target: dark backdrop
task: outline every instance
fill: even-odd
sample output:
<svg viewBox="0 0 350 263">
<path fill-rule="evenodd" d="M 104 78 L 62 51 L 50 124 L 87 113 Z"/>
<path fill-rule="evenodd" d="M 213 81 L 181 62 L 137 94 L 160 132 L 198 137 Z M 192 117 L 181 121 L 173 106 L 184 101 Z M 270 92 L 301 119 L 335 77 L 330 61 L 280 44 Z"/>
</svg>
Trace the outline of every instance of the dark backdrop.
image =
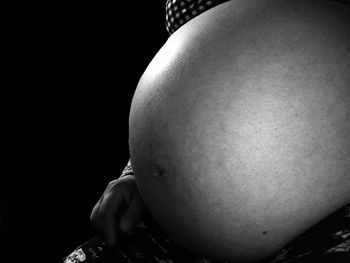
<svg viewBox="0 0 350 263">
<path fill-rule="evenodd" d="M 153 57 L 169 37 L 165 27 L 165 1 L 119 1 L 109 4 L 84 1 L 74 5 L 65 3 L 25 7 L 17 5 L 14 11 L 15 16 L 9 23 L 18 22 L 7 41 L 11 47 L 11 59 L 7 67 L 12 73 L 11 82 L 8 86 L 11 93 L 8 97 L 9 105 L 4 111 L 10 122 L 5 128 L 10 134 L 4 139 L 10 143 L 10 148 L 6 155 L 10 169 L 5 175 L 11 180 L 5 183 L 1 180 L 1 202 L 4 201 L 1 218 L 3 225 L 1 236 L 0 250 L 22 262 L 59 262 L 76 247 L 96 233 L 90 225 L 89 218 L 92 208 L 103 192 L 108 182 L 119 176 L 129 157 L 128 140 L 128 119 L 131 100 L 140 77 Z"/>
<path fill-rule="evenodd" d="M 60 245 L 57 252 L 57 257 L 63 257 L 78 245 L 92 236 L 94 232 L 90 225 L 89 218 L 92 208 L 103 192 L 108 182 L 119 176 L 129 157 L 128 138 L 128 119 L 131 100 L 140 77 L 155 54 L 165 42 L 168 36 L 165 27 L 165 1 L 147 1 L 147 5 L 143 1 L 131 2 L 114 6 L 88 6 L 85 13 L 84 8 L 73 22 L 66 39 L 62 40 L 68 55 L 63 54 L 66 61 L 62 61 L 62 79 L 57 81 L 57 92 L 51 94 L 57 107 L 54 111 L 54 123 L 51 132 L 57 137 L 49 138 L 52 140 L 55 160 L 53 160 L 53 177 L 60 181 L 58 195 L 55 203 L 59 206 L 54 211 L 56 234 Z"/>
</svg>

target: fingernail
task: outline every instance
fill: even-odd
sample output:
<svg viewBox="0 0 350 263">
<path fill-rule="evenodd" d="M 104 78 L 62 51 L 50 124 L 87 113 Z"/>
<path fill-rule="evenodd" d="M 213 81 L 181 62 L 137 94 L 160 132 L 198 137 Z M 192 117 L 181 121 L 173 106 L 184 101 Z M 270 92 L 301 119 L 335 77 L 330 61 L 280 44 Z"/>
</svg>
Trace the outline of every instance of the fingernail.
<svg viewBox="0 0 350 263">
<path fill-rule="evenodd" d="M 122 221 L 120 225 L 121 228 L 124 232 L 128 233 L 130 230 L 131 226 L 129 222 L 127 221 Z"/>
</svg>

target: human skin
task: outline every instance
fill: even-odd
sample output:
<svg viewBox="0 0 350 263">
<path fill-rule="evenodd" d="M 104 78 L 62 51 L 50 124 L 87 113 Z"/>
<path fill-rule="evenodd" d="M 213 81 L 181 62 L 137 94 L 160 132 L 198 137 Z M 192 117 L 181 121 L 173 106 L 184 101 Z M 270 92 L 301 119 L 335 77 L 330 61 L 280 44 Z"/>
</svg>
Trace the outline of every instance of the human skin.
<svg viewBox="0 0 350 263">
<path fill-rule="evenodd" d="M 149 211 L 167 233 L 182 245 L 202 255 L 237 262 L 252 262 L 268 258 L 303 232 L 350 201 L 350 6 L 328 1 L 272 0 L 233 0 L 212 8 L 184 25 L 172 35 L 160 50 L 147 68 L 140 80 L 135 93 L 130 111 L 129 134 L 130 153 L 138 189 Z"/>
</svg>

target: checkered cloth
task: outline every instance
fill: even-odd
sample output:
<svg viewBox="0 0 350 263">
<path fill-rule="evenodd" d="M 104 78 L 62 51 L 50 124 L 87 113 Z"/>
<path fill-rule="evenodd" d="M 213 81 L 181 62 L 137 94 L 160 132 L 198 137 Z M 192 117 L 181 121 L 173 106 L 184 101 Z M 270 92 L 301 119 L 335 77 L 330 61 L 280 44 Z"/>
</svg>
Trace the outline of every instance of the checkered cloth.
<svg viewBox="0 0 350 263">
<path fill-rule="evenodd" d="M 172 34 L 185 23 L 207 10 L 213 7 L 229 0 L 167 0 L 166 5 L 166 28 L 170 35 Z"/>
<path fill-rule="evenodd" d="M 229 0 L 166 0 L 166 28 L 169 34 L 171 35 L 179 28 L 187 22 L 205 11 L 213 7 Z M 350 3 L 350 0 L 329 0 L 344 3 Z"/>
</svg>

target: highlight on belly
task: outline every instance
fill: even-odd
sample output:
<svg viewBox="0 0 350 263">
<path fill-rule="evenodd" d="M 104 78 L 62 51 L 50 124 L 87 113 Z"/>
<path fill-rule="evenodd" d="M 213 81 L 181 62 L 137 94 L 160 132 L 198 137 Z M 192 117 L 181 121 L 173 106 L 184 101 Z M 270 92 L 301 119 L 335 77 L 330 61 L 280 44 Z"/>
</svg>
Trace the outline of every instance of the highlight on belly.
<svg viewBox="0 0 350 263">
<path fill-rule="evenodd" d="M 349 202 L 350 184 L 348 173 L 350 169 L 350 94 L 349 89 L 350 63 L 349 51 L 350 35 L 345 27 L 349 21 L 345 13 L 324 2 L 320 8 L 315 1 L 296 1 L 296 8 L 291 1 L 267 1 L 275 5 L 266 7 L 265 1 L 248 1 L 258 5 L 251 7 L 240 1 L 228 1 L 227 3 L 207 12 L 180 28 L 167 42 L 152 61 L 141 78 L 133 99 L 130 115 L 130 152 L 139 189 L 151 214 L 167 233 L 182 245 L 204 255 L 241 262 L 248 262 L 262 259 L 272 255 L 307 229 L 336 209 Z M 240 3 L 245 8 L 239 9 L 233 8 Z M 344 26 L 336 28 L 335 24 Z"/>
</svg>

